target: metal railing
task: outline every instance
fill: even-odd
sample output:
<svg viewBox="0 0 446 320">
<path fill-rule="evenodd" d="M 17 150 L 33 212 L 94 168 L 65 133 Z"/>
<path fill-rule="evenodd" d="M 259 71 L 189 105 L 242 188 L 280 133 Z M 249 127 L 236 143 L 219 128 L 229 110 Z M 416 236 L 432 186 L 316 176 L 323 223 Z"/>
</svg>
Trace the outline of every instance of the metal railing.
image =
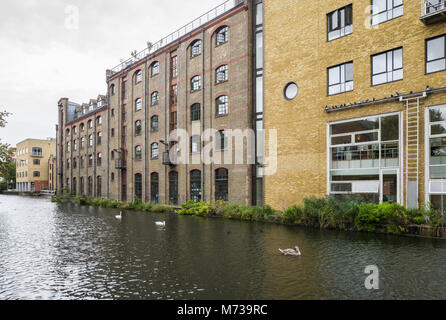
<svg viewBox="0 0 446 320">
<path fill-rule="evenodd" d="M 421 15 L 423 16 L 438 12 L 444 9 L 446 9 L 446 0 L 422 0 L 421 3 Z"/>
<path fill-rule="evenodd" d="M 124 61 L 121 61 L 121 63 L 115 67 L 111 69 L 111 73 L 110 76 L 123 70 L 144 58 L 149 55 L 153 53 L 184 36 L 196 29 L 202 26 L 236 7 L 245 2 L 245 0 L 227 0 L 227 1 L 213 9 L 204 14 L 198 18 L 189 23 L 153 44 L 148 43 L 148 47 L 143 50 L 132 55 L 132 57 Z"/>
</svg>

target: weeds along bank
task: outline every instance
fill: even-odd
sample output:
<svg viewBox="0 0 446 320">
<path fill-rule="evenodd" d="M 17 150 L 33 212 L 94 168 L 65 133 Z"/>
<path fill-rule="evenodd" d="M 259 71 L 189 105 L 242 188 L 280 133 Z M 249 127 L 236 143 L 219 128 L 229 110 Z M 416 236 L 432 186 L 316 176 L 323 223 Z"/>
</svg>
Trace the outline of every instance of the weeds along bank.
<svg viewBox="0 0 446 320">
<path fill-rule="evenodd" d="M 302 205 L 295 205 L 284 211 L 275 210 L 269 206 L 253 207 L 219 201 L 214 203 L 196 202 L 191 201 L 184 203 L 180 209 L 172 206 L 145 203 L 138 199 L 128 203 L 103 199 L 99 199 L 84 197 L 77 197 L 73 201 L 80 205 L 89 205 L 98 207 L 158 213 L 175 213 L 183 216 L 216 217 L 234 220 L 266 222 L 280 224 L 304 226 L 325 229 L 331 229 L 349 231 L 355 231 L 376 232 L 394 234 L 408 234 L 438 237 L 446 237 L 446 217 L 430 206 L 422 209 L 408 209 L 396 203 L 384 203 L 380 204 L 366 203 L 358 198 L 354 198 L 341 200 L 333 198 L 306 198 Z M 52 201 L 56 202 L 63 201 L 64 197 L 53 197 Z"/>
</svg>

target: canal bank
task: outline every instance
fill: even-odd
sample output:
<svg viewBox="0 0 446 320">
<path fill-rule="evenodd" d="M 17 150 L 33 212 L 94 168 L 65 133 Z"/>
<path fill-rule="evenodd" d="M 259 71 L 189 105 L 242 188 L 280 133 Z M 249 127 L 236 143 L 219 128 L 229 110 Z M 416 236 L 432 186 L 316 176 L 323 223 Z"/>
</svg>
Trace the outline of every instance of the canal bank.
<svg viewBox="0 0 446 320">
<path fill-rule="evenodd" d="M 52 203 L 44 199 L 0 195 L 0 299 L 136 299 L 241 300 L 283 299 L 287 300 L 332 299 L 446 299 L 446 288 L 442 279 L 446 279 L 446 242 L 441 240 L 404 237 L 390 235 L 290 227 L 285 225 L 258 223 L 247 223 L 225 219 L 206 219 L 169 214 L 130 212 L 120 209 L 81 206 L 71 203 Z M 380 273 L 380 290 L 367 290 L 363 284 L 367 276 L 364 271 L 368 265 L 378 266 Z M 303 255 L 298 258 L 281 256 L 278 250 L 295 246 L 299 246 Z M 166 227 L 159 228 L 155 221 L 166 221 Z M 123 210 L 122 221 L 114 218 Z"/>
<path fill-rule="evenodd" d="M 313 228 L 357 232 L 356 231 L 433 238 L 446 239 L 446 219 L 440 213 L 429 207 L 421 209 L 407 209 L 395 203 L 384 203 L 380 204 L 364 203 L 355 198 L 346 201 L 342 201 L 331 198 L 306 198 L 302 206 L 293 206 L 284 211 L 275 210 L 269 206 L 255 207 L 227 203 L 220 201 L 212 204 L 208 203 L 190 201 L 184 204 L 180 208 L 172 206 L 145 203 L 137 199 L 133 202 L 125 203 L 103 199 L 97 199 L 85 197 L 79 197 L 75 199 L 64 197 L 69 201 L 73 201 L 80 205 L 90 205 L 98 207 L 161 213 L 174 213 L 185 216 L 211 217 L 224 218 L 232 220 L 251 221 L 309 227 Z M 65 198 L 53 198 L 53 201 L 61 201 Z"/>
</svg>

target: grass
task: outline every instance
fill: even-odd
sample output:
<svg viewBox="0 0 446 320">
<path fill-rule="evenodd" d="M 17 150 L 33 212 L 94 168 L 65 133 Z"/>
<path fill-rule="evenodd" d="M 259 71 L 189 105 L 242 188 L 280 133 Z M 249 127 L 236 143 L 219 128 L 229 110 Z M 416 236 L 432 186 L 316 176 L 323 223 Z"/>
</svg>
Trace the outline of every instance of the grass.
<svg viewBox="0 0 446 320">
<path fill-rule="evenodd" d="M 283 211 L 276 210 L 269 206 L 259 206 L 255 207 L 219 201 L 213 203 L 188 201 L 178 209 L 172 206 L 148 203 L 143 202 L 137 198 L 129 203 L 100 198 L 93 198 L 81 196 L 73 200 L 80 205 L 88 205 L 97 207 L 122 209 L 154 213 L 175 213 L 182 216 L 213 217 L 244 221 L 254 221 L 314 227 L 314 228 L 369 232 L 382 231 L 392 234 L 403 234 L 409 232 L 409 227 L 414 225 L 421 226 L 442 227 L 446 225 L 446 217 L 442 215 L 429 204 L 421 209 L 408 209 L 396 203 L 387 203 L 377 204 L 363 202 L 362 198 L 354 197 L 340 200 L 331 197 L 321 198 L 312 197 L 305 199 L 301 205 L 295 205 Z M 64 199 L 60 197 L 53 197 L 52 201 L 59 202 Z"/>
</svg>

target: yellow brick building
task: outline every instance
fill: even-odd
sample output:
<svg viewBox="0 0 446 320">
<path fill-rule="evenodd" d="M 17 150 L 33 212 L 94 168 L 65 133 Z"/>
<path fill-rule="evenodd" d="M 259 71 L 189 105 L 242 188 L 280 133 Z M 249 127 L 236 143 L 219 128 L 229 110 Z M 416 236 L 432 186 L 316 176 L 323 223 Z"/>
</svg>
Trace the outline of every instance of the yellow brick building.
<svg viewBox="0 0 446 320">
<path fill-rule="evenodd" d="M 265 201 L 278 209 L 301 202 L 305 197 L 331 195 L 342 197 L 349 194 L 360 194 L 376 202 L 396 201 L 409 207 L 416 207 L 428 200 L 441 209 L 446 203 L 446 88 L 446 21 L 444 13 L 446 4 L 443 0 L 419 1 L 398 0 L 388 1 L 383 0 L 361 1 L 266 0 L 264 17 L 265 49 L 265 129 L 278 129 L 278 169 L 276 174 L 265 177 Z"/>
<path fill-rule="evenodd" d="M 48 168 L 50 156 L 55 155 L 56 153 L 56 139 L 50 139 L 44 140 L 36 139 L 27 139 L 17 144 L 17 154 L 16 170 L 17 174 L 16 185 L 16 190 L 22 192 L 38 192 L 48 189 L 49 172 L 49 168 Z"/>
</svg>

